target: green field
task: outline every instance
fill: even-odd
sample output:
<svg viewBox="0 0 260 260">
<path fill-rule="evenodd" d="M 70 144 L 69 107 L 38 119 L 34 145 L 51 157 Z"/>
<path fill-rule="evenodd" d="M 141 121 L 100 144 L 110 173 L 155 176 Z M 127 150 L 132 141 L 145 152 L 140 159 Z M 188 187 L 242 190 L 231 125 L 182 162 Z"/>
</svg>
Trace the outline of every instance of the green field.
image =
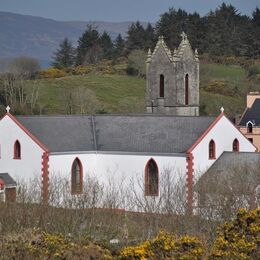
<svg viewBox="0 0 260 260">
<path fill-rule="evenodd" d="M 89 74 L 84 76 L 70 76 L 54 79 L 41 79 L 33 83 L 39 87 L 39 102 L 44 109 L 48 114 L 55 114 L 66 113 L 67 97 L 68 93 L 80 91 L 86 102 L 86 112 L 97 112 L 102 111 L 108 113 L 145 112 L 145 103 L 144 99 L 145 95 L 145 80 L 140 78 L 123 75 L 103 75 Z M 31 88 L 32 82 L 30 80 L 27 85 Z M 96 106 L 94 110 L 87 106 L 92 106 Z M 95 100 L 94 105 L 93 100 Z"/>
<path fill-rule="evenodd" d="M 75 106 L 79 105 L 84 106 L 83 110 L 77 109 L 73 112 L 78 113 L 82 112 L 87 113 L 140 113 L 145 112 L 145 79 L 124 75 L 114 75 L 89 74 L 82 76 L 69 76 L 53 79 L 42 79 L 35 81 L 28 81 L 27 90 L 31 91 L 33 85 L 39 87 L 39 103 L 43 113 L 52 114 L 63 114 L 68 112 L 68 99 L 78 93 L 76 98 L 73 97 L 73 102 Z M 252 88 L 257 89 L 256 82 L 248 80 L 244 70 L 237 66 L 228 66 L 213 64 L 201 64 L 200 69 L 200 103 L 202 115 L 217 115 L 221 106 L 224 107 L 227 114 L 232 115 L 242 112 L 245 106 L 246 94 Z"/>
<path fill-rule="evenodd" d="M 232 115 L 242 112 L 245 106 L 246 94 L 249 88 L 249 82 L 247 81 L 245 71 L 241 68 L 237 66 L 227 66 L 215 64 L 201 64 L 200 69 L 200 99 L 201 113 L 208 115 L 215 115 L 219 113 L 219 109 L 223 106 L 227 114 Z M 222 89 L 218 88 L 218 86 L 211 90 L 204 89 L 209 86 L 211 82 L 217 82 L 222 83 Z"/>
</svg>

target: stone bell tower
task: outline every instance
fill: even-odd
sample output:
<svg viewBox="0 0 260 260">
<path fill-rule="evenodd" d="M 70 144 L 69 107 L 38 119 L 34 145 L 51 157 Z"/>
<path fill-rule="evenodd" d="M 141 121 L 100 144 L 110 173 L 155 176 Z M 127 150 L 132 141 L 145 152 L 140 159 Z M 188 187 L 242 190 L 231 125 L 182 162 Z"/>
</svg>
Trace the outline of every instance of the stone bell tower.
<svg viewBox="0 0 260 260">
<path fill-rule="evenodd" d="M 166 45 L 162 36 L 160 36 L 153 52 L 149 49 L 146 63 L 147 71 L 146 100 L 146 108 L 148 113 L 156 113 L 185 116 L 199 116 L 199 59 L 197 50 L 193 51 L 186 35 L 183 31 L 182 35 L 182 40 L 177 50 L 174 50 L 173 55 Z"/>
</svg>

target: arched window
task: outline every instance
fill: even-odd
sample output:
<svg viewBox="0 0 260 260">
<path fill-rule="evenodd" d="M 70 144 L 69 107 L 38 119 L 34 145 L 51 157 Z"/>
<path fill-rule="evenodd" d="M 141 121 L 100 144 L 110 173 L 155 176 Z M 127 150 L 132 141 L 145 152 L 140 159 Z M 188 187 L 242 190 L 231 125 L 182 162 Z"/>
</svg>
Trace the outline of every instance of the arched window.
<svg viewBox="0 0 260 260">
<path fill-rule="evenodd" d="M 5 185 L 4 181 L 0 178 L 0 190 L 3 190 Z"/>
<path fill-rule="evenodd" d="M 79 159 L 77 157 L 72 164 L 71 177 L 71 193 L 73 194 L 77 194 L 82 193 L 83 189 L 83 172 L 82 165 Z"/>
<path fill-rule="evenodd" d="M 185 105 L 188 105 L 189 103 L 189 76 L 187 73 L 185 76 Z"/>
<path fill-rule="evenodd" d="M 150 159 L 146 165 L 145 170 L 145 195 L 148 196 L 158 196 L 159 192 L 159 173 L 158 168 L 156 162 L 152 159 Z"/>
<path fill-rule="evenodd" d="M 160 77 L 160 94 L 159 92 L 160 97 L 164 97 L 164 75 L 161 74 Z"/>
<path fill-rule="evenodd" d="M 14 159 L 21 159 L 21 146 L 19 141 L 17 140 L 14 145 Z"/>
<path fill-rule="evenodd" d="M 209 143 L 209 159 L 216 159 L 216 146 L 214 140 L 211 140 Z"/>
<path fill-rule="evenodd" d="M 239 152 L 239 142 L 236 138 L 233 142 L 232 148 L 234 152 Z"/>
<path fill-rule="evenodd" d="M 248 133 L 252 133 L 253 131 L 253 125 L 250 121 L 247 125 L 247 131 Z"/>
</svg>

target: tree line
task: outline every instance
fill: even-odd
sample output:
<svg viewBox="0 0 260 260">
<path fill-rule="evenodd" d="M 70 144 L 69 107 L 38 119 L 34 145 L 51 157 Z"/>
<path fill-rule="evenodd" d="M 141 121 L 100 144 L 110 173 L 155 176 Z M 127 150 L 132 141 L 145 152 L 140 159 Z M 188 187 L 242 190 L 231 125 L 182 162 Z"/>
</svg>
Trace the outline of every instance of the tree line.
<svg viewBox="0 0 260 260">
<path fill-rule="evenodd" d="M 166 12 L 161 15 L 159 20 L 153 25 L 149 23 L 145 26 L 138 22 L 132 23 L 127 32 L 127 35 L 125 39 L 119 34 L 114 42 L 105 30 L 101 35 L 92 25 L 88 25 L 87 29 L 78 40 L 77 48 L 71 43 L 66 37 L 60 44 L 53 58 L 53 65 L 58 68 L 76 66 L 91 63 L 96 63 L 102 59 L 115 60 L 121 57 L 126 57 L 134 50 L 148 50 L 148 48 L 154 48 L 159 35 L 163 35 L 168 46 L 172 50 L 177 47 L 181 40 L 180 34 L 183 31 L 187 33 L 191 44 L 194 48 L 198 48 L 200 54 L 207 53 L 212 56 L 242 56 L 255 59 L 260 56 L 260 10 L 258 7 L 252 12 L 252 16 L 242 15 L 234 6 L 223 3 L 222 5 L 215 9 L 215 11 L 210 11 L 206 16 L 200 16 L 197 12 L 189 13 L 182 9 L 177 9 L 171 8 Z"/>
<path fill-rule="evenodd" d="M 88 64 L 93 64 L 98 63 L 101 59 L 105 59 L 110 60 L 118 58 L 122 55 L 124 47 L 125 42 L 120 33 L 113 43 L 112 39 L 109 34 L 105 31 L 100 35 L 96 28 L 95 29 L 92 25 L 88 25 L 85 31 L 79 38 L 77 47 L 75 48 L 70 40 L 66 38 L 61 42 L 58 48 L 54 54 L 53 60 L 53 66 L 57 68 L 65 68 L 74 66 L 78 66 Z"/>
</svg>

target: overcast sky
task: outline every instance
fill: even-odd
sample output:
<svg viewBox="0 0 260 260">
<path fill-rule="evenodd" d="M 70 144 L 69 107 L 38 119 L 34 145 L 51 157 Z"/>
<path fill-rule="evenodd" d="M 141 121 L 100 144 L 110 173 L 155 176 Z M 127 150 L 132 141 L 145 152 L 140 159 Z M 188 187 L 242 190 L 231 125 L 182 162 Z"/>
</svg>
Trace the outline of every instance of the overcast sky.
<svg viewBox="0 0 260 260">
<path fill-rule="evenodd" d="M 209 10 L 213 10 L 221 4 L 224 0 L 0 0 L 0 11 L 5 11 L 44 17 L 59 20 L 81 20 L 86 21 L 93 20 L 112 21 L 135 21 L 137 20 L 154 22 L 158 20 L 160 15 L 165 12 L 171 7 L 184 9 L 189 12 L 193 12 L 196 11 L 202 15 L 208 14 Z M 252 12 L 257 6 L 260 7 L 260 0 L 230 0 L 224 2 L 233 4 L 242 14 L 251 15 Z"/>
</svg>

